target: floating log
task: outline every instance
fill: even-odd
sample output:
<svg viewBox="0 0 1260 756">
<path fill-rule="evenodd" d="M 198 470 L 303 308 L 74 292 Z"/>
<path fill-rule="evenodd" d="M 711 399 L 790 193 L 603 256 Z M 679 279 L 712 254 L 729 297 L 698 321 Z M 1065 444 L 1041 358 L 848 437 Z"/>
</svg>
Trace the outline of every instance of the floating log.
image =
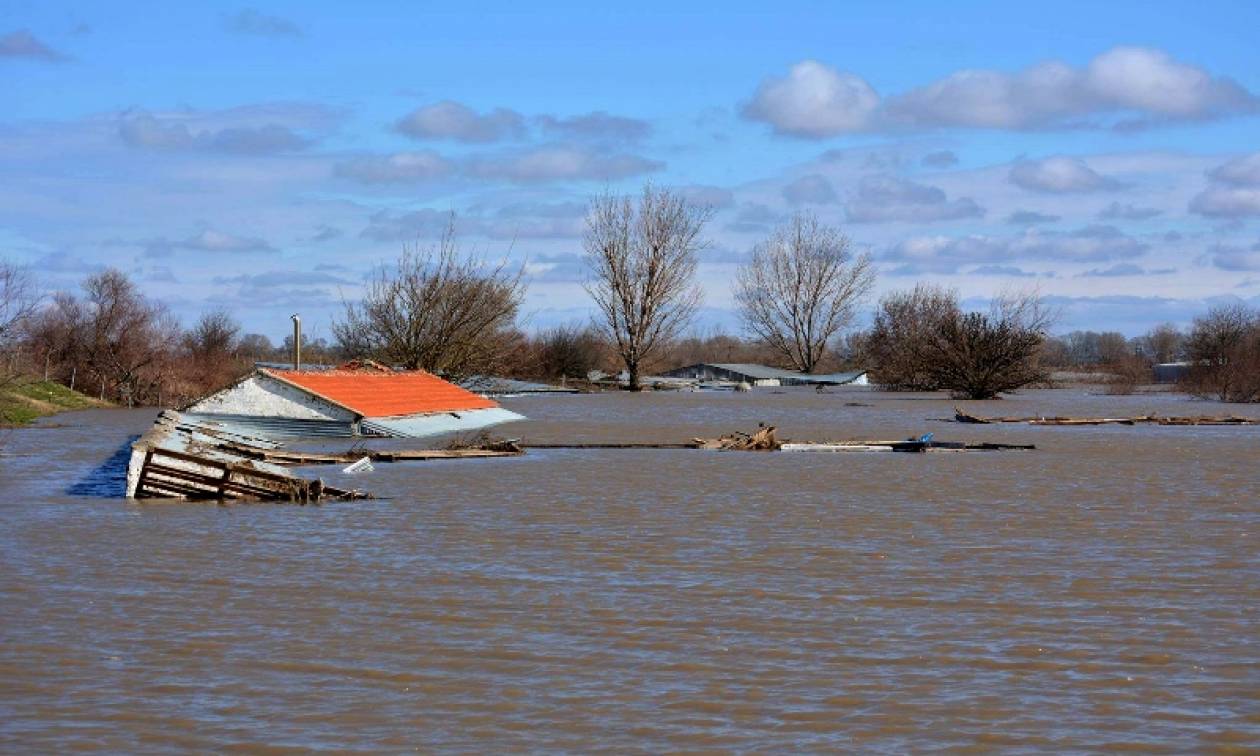
<svg viewBox="0 0 1260 756">
<path fill-rule="evenodd" d="M 727 451 L 778 451 L 801 452 L 806 451 L 829 452 L 900 452 L 904 453 L 993 451 L 1012 450 L 1034 450 L 1034 445 L 991 443 L 970 444 L 959 442 L 936 441 L 931 433 L 916 438 L 894 441 L 799 442 L 792 442 L 778 439 L 774 427 L 760 424 L 757 432 L 750 434 L 737 432 L 717 439 L 693 439 L 694 448 Z"/>
<path fill-rule="evenodd" d="M 959 442 L 913 441 L 869 441 L 863 442 L 783 443 L 780 450 L 787 452 L 891 452 L 914 453 L 968 452 L 1022 450 L 1036 450 L 1035 445 L 986 443 L 968 444 Z"/>
<path fill-rule="evenodd" d="M 1260 425 L 1260 420 L 1251 418 L 1233 416 L 1219 417 L 1204 416 L 1188 417 L 1148 415 L 1124 418 L 1083 418 L 1034 416 L 1036 417 L 983 417 L 967 413 L 955 406 L 954 422 L 970 424 L 985 424 L 1012 423 L 1033 425 L 1060 426 L 1134 425 L 1143 424 L 1171 426 L 1241 426 Z"/>
</svg>

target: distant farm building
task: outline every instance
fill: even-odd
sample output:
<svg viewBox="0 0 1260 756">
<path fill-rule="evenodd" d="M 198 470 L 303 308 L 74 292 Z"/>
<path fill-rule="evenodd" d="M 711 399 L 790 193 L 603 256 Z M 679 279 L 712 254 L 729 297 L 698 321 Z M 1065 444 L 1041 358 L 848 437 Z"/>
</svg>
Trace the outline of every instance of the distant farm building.
<svg viewBox="0 0 1260 756">
<path fill-rule="evenodd" d="M 699 363 L 661 373 L 664 378 L 709 382 L 747 383 L 754 386 L 835 385 L 868 385 L 867 371 L 855 371 L 827 374 L 810 374 L 748 363 Z"/>
<path fill-rule="evenodd" d="M 501 407 L 494 401 L 423 371 L 396 371 L 372 362 L 353 363 L 330 370 L 287 370 L 263 366 L 231 386 L 188 405 L 181 412 L 186 423 L 209 423 L 225 431 L 268 437 L 342 437 L 365 436 L 414 438 L 452 432 L 473 430 L 525 418 Z"/>
<path fill-rule="evenodd" d="M 1161 363 L 1154 365 L 1153 371 L 1154 375 L 1154 379 L 1156 383 L 1176 383 L 1187 377 L 1191 366 L 1191 362 L 1172 362 L 1170 363 Z"/>
</svg>

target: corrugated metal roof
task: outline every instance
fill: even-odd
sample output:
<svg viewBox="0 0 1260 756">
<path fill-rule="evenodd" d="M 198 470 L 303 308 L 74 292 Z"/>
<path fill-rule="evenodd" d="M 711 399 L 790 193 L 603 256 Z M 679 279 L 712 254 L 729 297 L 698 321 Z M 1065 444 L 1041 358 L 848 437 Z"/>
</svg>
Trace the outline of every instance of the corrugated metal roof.
<svg viewBox="0 0 1260 756">
<path fill-rule="evenodd" d="M 846 384 L 851 383 L 857 380 L 867 373 L 867 371 L 850 371 L 830 374 L 813 374 L 795 373 L 791 374 L 790 380 L 798 383 L 815 384 L 821 383 L 830 384 Z"/>
<path fill-rule="evenodd" d="M 700 363 L 667 371 L 664 376 L 682 378 L 703 368 L 716 369 L 753 380 L 769 380 L 776 379 L 788 384 L 816 384 L 820 383 L 835 384 L 851 383 L 864 375 L 867 371 L 852 371 L 829 374 L 810 374 L 751 363 Z"/>
<path fill-rule="evenodd" d="M 347 438 L 355 436 L 353 423 L 329 420 L 303 419 L 267 416 L 183 412 L 183 417 L 187 422 L 204 427 L 220 429 L 226 433 L 269 438 L 308 438 L 321 437 Z"/>
<path fill-rule="evenodd" d="M 713 367 L 761 380 L 796 376 L 801 374 L 795 372 L 752 363 L 701 363 L 709 364 Z"/>
<path fill-rule="evenodd" d="M 418 415 L 409 417 L 379 418 L 362 421 L 361 425 L 363 432 L 397 437 L 416 438 L 454 432 L 462 432 L 480 429 L 502 423 L 525 419 L 523 416 L 505 409 L 496 408 L 438 414 Z"/>
<path fill-rule="evenodd" d="M 427 413 L 461 411 L 498 408 L 494 401 L 466 390 L 424 371 L 384 372 L 373 370 L 336 370 L 316 372 L 296 372 L 289 370 L 261 369 L 263 373 L 305 390 L 365 417 L 377 418 Z"/>
<path fill-rule="evenodd" d="M 529 394 L 562 393 L 566 394 L 579 393 L 578 389 L 542 383 L 488 376 L 473 376 L 459 383 L 464 388 L 482 395 L 497 395 L 531 393 Z"/>
</svg>

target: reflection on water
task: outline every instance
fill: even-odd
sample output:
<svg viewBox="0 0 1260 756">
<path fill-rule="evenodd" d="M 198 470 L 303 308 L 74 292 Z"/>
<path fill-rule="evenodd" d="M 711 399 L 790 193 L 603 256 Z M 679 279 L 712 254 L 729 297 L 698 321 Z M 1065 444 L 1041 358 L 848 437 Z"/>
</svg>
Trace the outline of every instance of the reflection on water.
<svg viewBox="0 0 1260 756">
<path fill-rule="evenodd" d="M 387 499 L 320 506 L 141 503 L 99 498 L 114 485 L 109 457 L 151 422 L 154 412 L 81 412 L 13 435 L 0 462 L 0 749 L 25 752 L 84 748 L 127 752 L 277 747 L 388 750 L 626 749 L 919 750 L 927 748 L 1209 750 L 1260 746 L 1260 552 L 1260 432 L 1253 428 L 946 426 L 951 403 L 938 397 L 791 390 L 780 393 L 520 398 L 506 404 L 532 418 L 502 431 L 531 440 L 678 440 L 770 423 L 797 440 L 906 437 L 931 430 L 943 439 L 1037 443 L 1037 452 L 959 455 L 728 454 L 690 451 L 538 450 L 520 458 L 385 465 L 353 480 Z M 977 408 L 995 414 L 1192 414 L 1260 411 L 1160 396 L 1102 397 L 1039 391 Z M 304 471 L 340 479 L 332 467 Z"/>
</svg>

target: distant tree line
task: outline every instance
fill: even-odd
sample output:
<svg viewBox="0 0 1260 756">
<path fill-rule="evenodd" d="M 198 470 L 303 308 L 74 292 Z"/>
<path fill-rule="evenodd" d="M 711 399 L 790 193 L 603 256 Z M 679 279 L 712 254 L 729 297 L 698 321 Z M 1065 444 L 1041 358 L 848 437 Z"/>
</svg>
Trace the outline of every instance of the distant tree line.
<svg viewBox="0 0 1260 756">
<path fill-rule="evenodd" d="M 183 328 L 165 305 L 149 298 L 121 271 L 111 269 L 85 277 L 78 292 L 57 292 L 40 305 L 33 296 L 29 275 L 8 264 L 0 264 L 0 282 L 21 280 L 21 287 L 0 285 L 0 367 L 0 380 L 47 378 L 92 396 L 127 405 L 178 405 L 230 383 L 248 371 L 256 361 L 287 360 L 291 350 L 292 336 L 278 347 L 262 334 L 242 334 L 240 324 L 222 308 L 206 312 L 190 328 Z M 337 351 L 323 340 L 304 341 L 305 354 L 315 359 L 335 358 Z"/>
<path fill-rule="evenodd" d="M 753 362 L 815 373 L 852 368 L 868 369 L 874 382 L 890 390 L 947 391 L 961 397 L 984 399 L 1051 380 L 1057 372 L 1103 373 L 1111 390 L 1122 393 L 1151 380 L 1154 364 L 1183 360 L 1189 367 L 1181 388 L 1195 395 L 1231 401 L 1260 401 L 1260 312 L 1240 305 L 1213 309 L 1185 332 L 1166 323 L 1133 340 L 1115 332 L 1078 331 L 1052 337 L 1053 314 L 1034 291 L 1000 295 L 986 312 L 965 311 L 956 292 L 927 284 L 887 295 L 876 304 L 870 328 L 856 332 L 852 325 L 875 283 L 870 256 L 855 254 L 847 236 L 808 213 L 797 214 L 767 234 L 736 273 L 733 292 L 744 333 L 697 335 L 691 330 L 703 296 L 696 277 L 710 211 L 676 192 L 648 184 L 637 197 L 597 196 L 591 200 L 583 246 L 595 316 L 590 322 L 558 325 L 527 335 L 519 325 L 525 290 L 523 270 L 460 249 L 452 221 L 434 247 L 407 246 L 393 264 L 378 268 L 360 300 L 345 303 L 332 328 L 333 341 L 303 339 L 304 362 L 320 364 L 365 357 L 410 369 L 421 368 L 455 379 L 476 375 L 499 375 L 555 381 L 584 380 L 594 371 L 627 373 L 630 390 L 638 390 L 647 371 L 699 362 Z M 187 328 L 121 272 L 113 269 L 87 276 L 78 292 L 60 292 L 40 301 L 28 272 L 0 260 L 0 387 L 17 376 L 47 377 L 84 392 L 124 404 L 179 404 L 226 385 L 261 361 L 288 362 L 292 351 L 292 336 L 277 346 L 262 334 L 246 333 L 226 310 L 212 309 Z"/>
</svg>

